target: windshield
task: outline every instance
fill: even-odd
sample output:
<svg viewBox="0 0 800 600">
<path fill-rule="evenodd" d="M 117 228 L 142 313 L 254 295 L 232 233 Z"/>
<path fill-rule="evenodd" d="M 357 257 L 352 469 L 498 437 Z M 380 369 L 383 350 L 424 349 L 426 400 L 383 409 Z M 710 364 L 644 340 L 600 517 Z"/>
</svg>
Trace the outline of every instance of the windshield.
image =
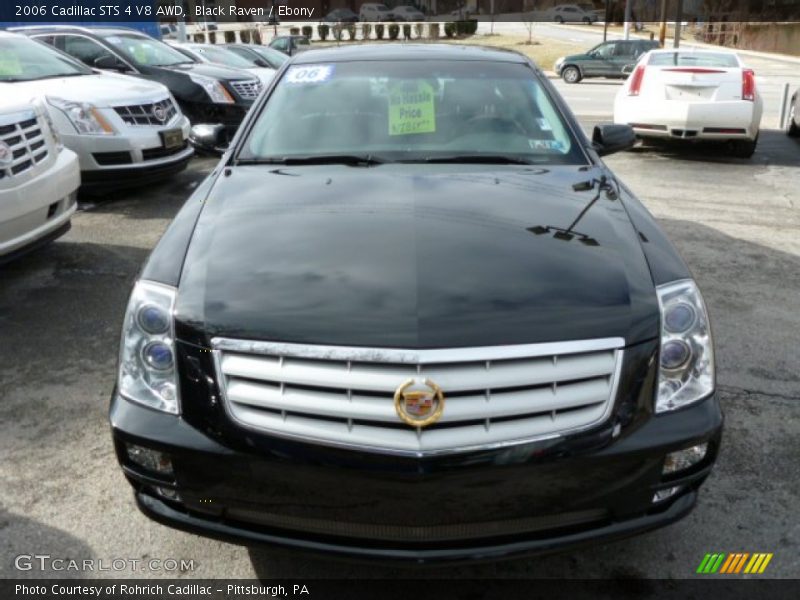
<svg viewBox="0 0 800 600">
<path fill-rule="evenodd" d="M 91 70 L 77 63 L 73 60 L 42 44 L 26 38 L 14 36 L 15 37 L 0 37 L 0 81 L 8 82 L 19 81 L 27 81 L 57 77 L 85 75 L 92 74 Z"/>
<path fill-rule="evenodd" d="M 140 65 L 151 66 L 168 66 L 193 62 L 181 53 L 167 45 L 155 39 L 133 34 L 117 34 L 104 38 L 111 44 L 124 52 Z"/>
<path fill-rule="evenodd" d="M 231 51 L 224 48 L 218 48 L 211 46 L 189 46 L 190 49 L 206 58 L 211 62 L 237 68 L 250 68 L 254 66 L 251 61 Z"/>
<path fill-rule="evenodd" d="M 424 161 L 457 157 L 511 157 L 525 163 L 585 164 L 585 158 L 558 110 L 529 67 L 522 64 L 468 61 L 367 61 L 291 66 L 284 74 L 258 118 L 239 156 L 244 159 L 282 159 L 296 157 L 355 154 L 383 161 Z"/>
<path fill-rule="evenodd" d="M 728 53 L 712 53 L 708 52 L 698 53 L 680 53 L 674 52 L 664 53 L 661 52 L 652 54 L 647 65 L 660 66 L 690 66 L 713 67 L 732 68 L 739 67 L 738 61 L 735 55 Z"/>
</svg>

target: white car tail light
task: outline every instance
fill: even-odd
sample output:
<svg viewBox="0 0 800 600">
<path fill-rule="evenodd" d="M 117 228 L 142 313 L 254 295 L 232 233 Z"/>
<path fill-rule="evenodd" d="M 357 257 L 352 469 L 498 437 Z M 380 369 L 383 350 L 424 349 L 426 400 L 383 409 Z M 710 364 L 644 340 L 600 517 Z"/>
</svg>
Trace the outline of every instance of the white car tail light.
<svg viewBox="0 0 800 600">
<path fill-rule="evenodd" d="M 743 69 L 742 74 L 742 100 L 754 101 L 755 97 L 755 75 L 753 69 Z"/>
<path fill-rule="evenodd" d="M 629 96 L 638 96 L 640 91 L 644 75 L 645 66 L 640 65 L 636 67 L 631 76 L 631 82 L 630 87 L 628 93 Z"/>
</svg>

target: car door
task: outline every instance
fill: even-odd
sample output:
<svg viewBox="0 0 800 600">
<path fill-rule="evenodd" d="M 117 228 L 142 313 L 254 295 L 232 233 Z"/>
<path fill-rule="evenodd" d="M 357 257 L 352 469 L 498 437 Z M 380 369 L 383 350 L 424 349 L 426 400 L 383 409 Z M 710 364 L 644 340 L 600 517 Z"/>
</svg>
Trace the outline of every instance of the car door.
<svg viewBox="0 0 800 600">
<path fill-rule="evenodd" d="M 614 66 L 612 61 L 617 42 L 610 41 L 602 43 L 591 50 L 587 53 L 588 59 L 581 65 L 584 76 L 608 76 L 614 74 Z"/>
<path fill-rule="evenodd" d="M 616 42 L 613 55 L 611 59 L 612 71 L 611 75 L 618 76 L 623 76 L 623 69 L 627 66 L 636 63 L 636 50 L 639 45 L 637 42 L 625 41 Z"/>
</svg>

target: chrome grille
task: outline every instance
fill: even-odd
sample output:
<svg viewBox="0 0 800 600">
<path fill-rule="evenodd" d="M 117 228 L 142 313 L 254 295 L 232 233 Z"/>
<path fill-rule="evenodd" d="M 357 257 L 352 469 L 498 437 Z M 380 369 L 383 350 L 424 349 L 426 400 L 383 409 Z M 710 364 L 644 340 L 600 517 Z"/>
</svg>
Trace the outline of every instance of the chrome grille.
<svg viewBox="0 0 800 600">
<path fill-rule="evenodd" d="M 622 360 L 622 338 L 560 343 L 433 350 L 410 350 L 334 347 L 235 340 L 215 338 L 212 342 L 218 378 L 227 412 L 240 425 L 272 434 L 313 443 L 364 449 L 376 452 L 419 456 L 497 447 L 557 436 L 599 424 L 609 415 Z M 434 425 L 421 429 L 408 426 L 399 419 L 394 407 L 393 393 L 409 379 L 434 381 L 445 393 L 445 406 L 442 416 Z"/>
<path fill-rule="evenodd" d="M 239 96 L 245 99 L 255 99 L 258 95 L 263 87 L 261 81 L 255 79 L 251 80 L 245 80 L 231 81 L 230 84 Z"/>
<path fill-rule="evenodd" d="M 161 126 L 172 121 L 177 113 L 177 108 L 170 98 L 167 98 L 153 103 L 114 107 L 114 109 L 126 124 L 136 126 Z M 157 118 L 160 116 L 164 118 Z"/>
<path fill-rule="evenodd" d="M 47 158 L 48 150 L 41 126 L 36 114 L 32 111 L 27 111 L 20 113 L 0 116 L 0 141 L 9 147 L 9 159 L 0 162 L 0 180 L 18 174 L 31 169 Z"/>
</svg>

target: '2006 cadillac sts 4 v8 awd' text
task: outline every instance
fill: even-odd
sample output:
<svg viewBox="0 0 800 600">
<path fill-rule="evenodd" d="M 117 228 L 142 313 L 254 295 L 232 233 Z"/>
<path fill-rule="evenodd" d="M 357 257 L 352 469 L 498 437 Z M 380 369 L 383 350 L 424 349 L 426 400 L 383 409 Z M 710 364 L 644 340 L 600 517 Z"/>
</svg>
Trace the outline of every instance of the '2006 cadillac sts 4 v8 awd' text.
<svg viewBox="0 0 800 600">
<path fill-rule="evenodd" d="M 542 72 L 518 53 L 456 46 L 405 45 L 322 50 L 302 53 L 285 64 L 253 108 L 220 164 L 187 202 L 153 252 L 134 287 L 124 321 L 118 378 L 109 413 L 118 457 L 142 511 L 164 524 L 222 539 L 354 556 L 415 561 L 454 561 L 543 551 L 650 530 L 688 514 L 718 453 L 723 420 L 715 391 L 713 348 L 706 308 L 690 272 L 645 208 L 599 158 L 633 144 L 629 125 L 598 125 L 590 142 Z"/>
</svg>

